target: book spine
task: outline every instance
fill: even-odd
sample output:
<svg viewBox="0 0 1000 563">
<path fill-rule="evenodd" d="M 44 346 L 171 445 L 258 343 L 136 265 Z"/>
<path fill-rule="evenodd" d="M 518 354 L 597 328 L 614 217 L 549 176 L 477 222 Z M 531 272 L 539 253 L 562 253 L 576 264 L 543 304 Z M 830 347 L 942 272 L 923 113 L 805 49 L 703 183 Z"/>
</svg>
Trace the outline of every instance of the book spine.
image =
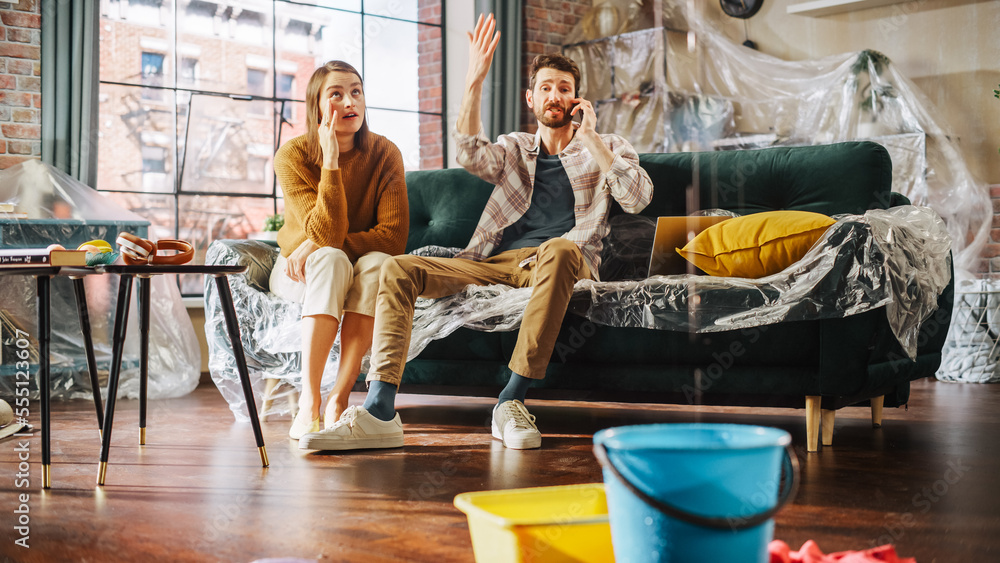
<svg viewBox="0 0 1000 563">
<path fill-rule="evenodd" d="M 7 265 L 45 265 L 49 264 L 49 255 L 0 255 L 0 266 Z"/>
</svg>

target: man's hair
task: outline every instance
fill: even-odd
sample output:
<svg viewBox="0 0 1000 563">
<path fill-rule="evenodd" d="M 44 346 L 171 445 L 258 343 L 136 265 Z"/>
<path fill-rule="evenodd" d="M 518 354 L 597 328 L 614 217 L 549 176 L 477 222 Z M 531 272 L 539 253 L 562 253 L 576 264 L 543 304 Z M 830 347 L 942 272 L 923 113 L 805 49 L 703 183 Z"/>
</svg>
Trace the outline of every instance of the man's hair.
<svg viewBox="0 0 1000 563">
<path fill-rule="evenodd" d="M 559 54 L 546 54 L 544 55 L 537 55 L 533 60 L 529 68 L 529 89 L 533 91 L 538 71 L 543 68 L 551 68 L 556 70 L 570 73 L 573 77 L 575 86 L 574 95 L 579 97 L 579 92 L 581 79 L 581 75 L 578 65 L 571 59 Z"/>
<path fill-rule="evenodd" d="M 322 162 L 322 150 L 320 146 L 318 135 L 318 128 L 322 114 L 320 106 L 323 86 L 328 75 L 333 72 L 347 72 L 356 75 L 364 88 L 360 73 L 353 66 L 346 62 L 338 60 L 332 60 L 317 68 L 312 75 L 307 85 L 306 92 L 307 116 L 307 150 L 312 160 L 320 166 Z M 364 116 L 361 128 L 355 135 L 355 145 L 362 149 L 368 140 L 369 129 L 366 116 Z"/>
</svg>

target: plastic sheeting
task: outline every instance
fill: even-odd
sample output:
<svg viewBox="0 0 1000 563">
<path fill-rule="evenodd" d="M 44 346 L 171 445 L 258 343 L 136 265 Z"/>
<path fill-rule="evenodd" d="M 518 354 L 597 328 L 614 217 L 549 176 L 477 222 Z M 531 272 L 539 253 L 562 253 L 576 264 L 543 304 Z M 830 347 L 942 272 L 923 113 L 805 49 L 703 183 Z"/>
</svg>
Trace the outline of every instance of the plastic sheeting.
<svg viewBox="0 0 1000 563">
<path fill-rule="evenodd" d="M 914 358 L 920 322 L 936 309 L 938 296 L 950 280 L 950 239 L 942 219 L 927 207 L 901 206 L 886 210 L 872 210 L 863 215 L 839 215 L 838 220 L 800 261 L 778 274 L 757 280 L 689 275 L 656 277 L 634 281 L 577 282 L 569 310 L 602 325 L 696 332 L 726 331 L 781 322 L 838 318 L 884 307 L 890 325 L 905 353 Z M 248 275 L 229 277 L 251 377 L 257 396 L 262 399 L 264 377 L 279 382 L 269 395 L 272 402 L 259 408 L 262 415 L 290 414 L 299 387 L 300 306 L 267 293 L 267 280 L 278 249 L 253 241 L 217 241 L 209 248 L 209 264 L 247 264 Z M 489 332 L 517 330 L 532 289 L 471 285 L 455 295 L 439 299 L 417 299 L 408 360 L 415 358 L 433 340 L 443 338 L 462 327 Z M 206 284 L 206 326 L 212 376 L 237 419 L 246 420 L 245 405 L 214 284 Z M 648 230 L 643 217 L 617 222 L 607 240 L 619 253 L 620 263 L 613 268 L 627 277 L 648 265 L 648 247 L 636 242 L 624 247 L 620 242 Z M 321 387 L 325 396 L 333 386 L 339 353 L 339 340 L 329 356 Z M 459 249 L 428 247 L 413 253 L 441 257 L 453 256 Z"/>
<path fill-rule="evenodd" d="M 113 243 L 118 233 L 124 230 L 144 236 L 149 223 L 141 217 L 116 205 L 97 192 L 55 168 L 35 160 L 29 160 L 0 172 L 0 203 L 11 204 L 12 212 L 0 213 L 0 248 L 43 247 L 56 242 L 71 249 L 86 241 L 99 238 Z M 151 284 L 148 398 L 167 398 L 187 394 L 196 387 L 200 378 L 200 346 L 173 276 L 153 276 Z M 50 370 L 53 399 L 91 398 L 92 394 L 76 300 L 71 281 L 64 277 L 54 277 L 51 286 L 50 315 L 51 321 Z M 2 341 L 3 367 L 0 371 L 0 394 L 13 396 L 15 388 L 12 355 L 18 329 L 30 334 L 32 371 L 38 370 L 36 280 L 27 276 L 5 276 L 0 287 L 0 337 Z M 84 278 L 99 383 L 105 387 L 110 365 L 114 310 L 117 301 L 118 275 L 92 275 Z M 137 293 L 134 285 L 118 397 L 139 397 L 139 349 Z M 32 398 L 38 398 L 38 388 L 32 386 Z"/>
<path fill-rule="evenodd" d="M 937 298 L 951 280 L 950 239 L 942 219 L 927 207 L 901 206 L 886 210 L 872 210 L 863 215 L 842 215 L 802 259 L 780 273 L 761 279 L 732 278 L 693 275 L 657 276 L 637 281 L 604 282 L 580 281 L 575 287 L 569 310 L 601 325 L 709 333 L 787 322 L 845 317 L 885 306 L 890 326 L 907 356 L 915 357 L 920 323 L 937 308 Z M 515 289 L 504 286 L 469 286 L 461 293 L 432 301 L 418 300 L 408 359 L 414 359 L 431 340 L 442 338 L 460 327 L 484 331 L 516 330 L 531 292 L 530 288 Z"/>
<path fill-rule="evenodd" d="M 687 1 L 663 1 L 663 28 L 653 28 L 650 16 L 637 17 L 638 1 L 610 0 L 600 13 L 587 14 L 570 34 L 564 53 L 578 62 L 582 70 L 581 95 L 595 101 L 600 131 L 628 137 L 639 152 L 746 149 L 780 145 L 813 145 L 867 138 L 885 145 L 893 161 L 893 190 L 907 196 L 916 205 L 929 205 L 944 219 L 951 237 L 957 271 L 977 270 L 980 252 L 988 238 L 992 212 L 987 185 L 972 178 L 956 142 L 928 99 L 885 56 L 874 51 L 847 53 L 815 60 L 785 61 L 736 44 L 716 31 L 697 13 L 687 13 Z M 599 32 L 614 29 L 608 37 Z"/>
</svg>

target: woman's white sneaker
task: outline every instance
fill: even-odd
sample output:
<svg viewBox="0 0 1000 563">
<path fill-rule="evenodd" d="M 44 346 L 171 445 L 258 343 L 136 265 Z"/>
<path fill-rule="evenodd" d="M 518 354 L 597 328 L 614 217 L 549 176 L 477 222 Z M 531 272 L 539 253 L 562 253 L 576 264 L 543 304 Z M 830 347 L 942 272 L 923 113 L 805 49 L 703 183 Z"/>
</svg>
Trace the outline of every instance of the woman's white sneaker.
<svg viewBox="0 0 1000 563">
<path fill-rule="evenodd" d="M 492 433 L 493 437 L 502 441 L 505 447 L 513 449 L 530 449 L 539 448 L 541 443 L 541 435 L 535 424 L 535 416 L 531 415 L 520 400 L 511 400 L 496 405 L 493 410 L 492 423 Z"/>
<path fill-rule="evenodd" d="M 391 421 L 380 421 L 361 406 L 349 406 L 334 425 L 323 430 L 307 434 L 299 439 L 299 449 L 305 449 L 331 451 L 378 448 L 395 448 L 404 446 L 403 432 L 400 418 L 398 412 Z"/>
</svg>

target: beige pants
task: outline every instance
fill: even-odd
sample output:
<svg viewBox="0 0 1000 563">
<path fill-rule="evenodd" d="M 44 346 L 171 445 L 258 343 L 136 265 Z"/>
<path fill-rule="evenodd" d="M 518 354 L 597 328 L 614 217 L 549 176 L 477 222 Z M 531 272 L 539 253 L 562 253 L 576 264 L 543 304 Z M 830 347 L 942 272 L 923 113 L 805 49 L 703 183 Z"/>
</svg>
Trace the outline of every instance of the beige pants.
<svg viewBox="0 0 1000 563">
<path fill-rule="evenodd" d="M 305 267 L 306 277 L 305 283 L 293 281 L 286 274 L 287 258 L 279 256 L 271 272 L 269 283 L 271 292 L 284 299 L 303 304 L 301 316 L 330 315 L 340 320 L 346 311 L 374 317 L 380 267 L 390 255 L 379 252 L 371 252 L 361 256 L 353 266 L 347 255 L 342 250 L 331 247 L 321 247 L 308 256 Z"/>
<path fill-rule="evenodd" d="M 406 255 L 389 258 L 382 266 L 376 303 L 374 337 L 368 381 L 379 380 L 399 386 L 411 337 L 415 301 L 418 296 L 436 298 L 454 294 L 471 284 L 481 285 L 500 284 L 516 287 L 534 287 L 525 311 L 509 367 L 514 373 L 537 380 L 543 378 L 576 281 L 592 276 L 577 246 L 565 238 L 553 238 L 538 247 L 511 250 L 478 262 L 464 259 L 428 258 Z M 535 261 L 520 267 L 520 262 L 537 254 Z"/>
</svg>

